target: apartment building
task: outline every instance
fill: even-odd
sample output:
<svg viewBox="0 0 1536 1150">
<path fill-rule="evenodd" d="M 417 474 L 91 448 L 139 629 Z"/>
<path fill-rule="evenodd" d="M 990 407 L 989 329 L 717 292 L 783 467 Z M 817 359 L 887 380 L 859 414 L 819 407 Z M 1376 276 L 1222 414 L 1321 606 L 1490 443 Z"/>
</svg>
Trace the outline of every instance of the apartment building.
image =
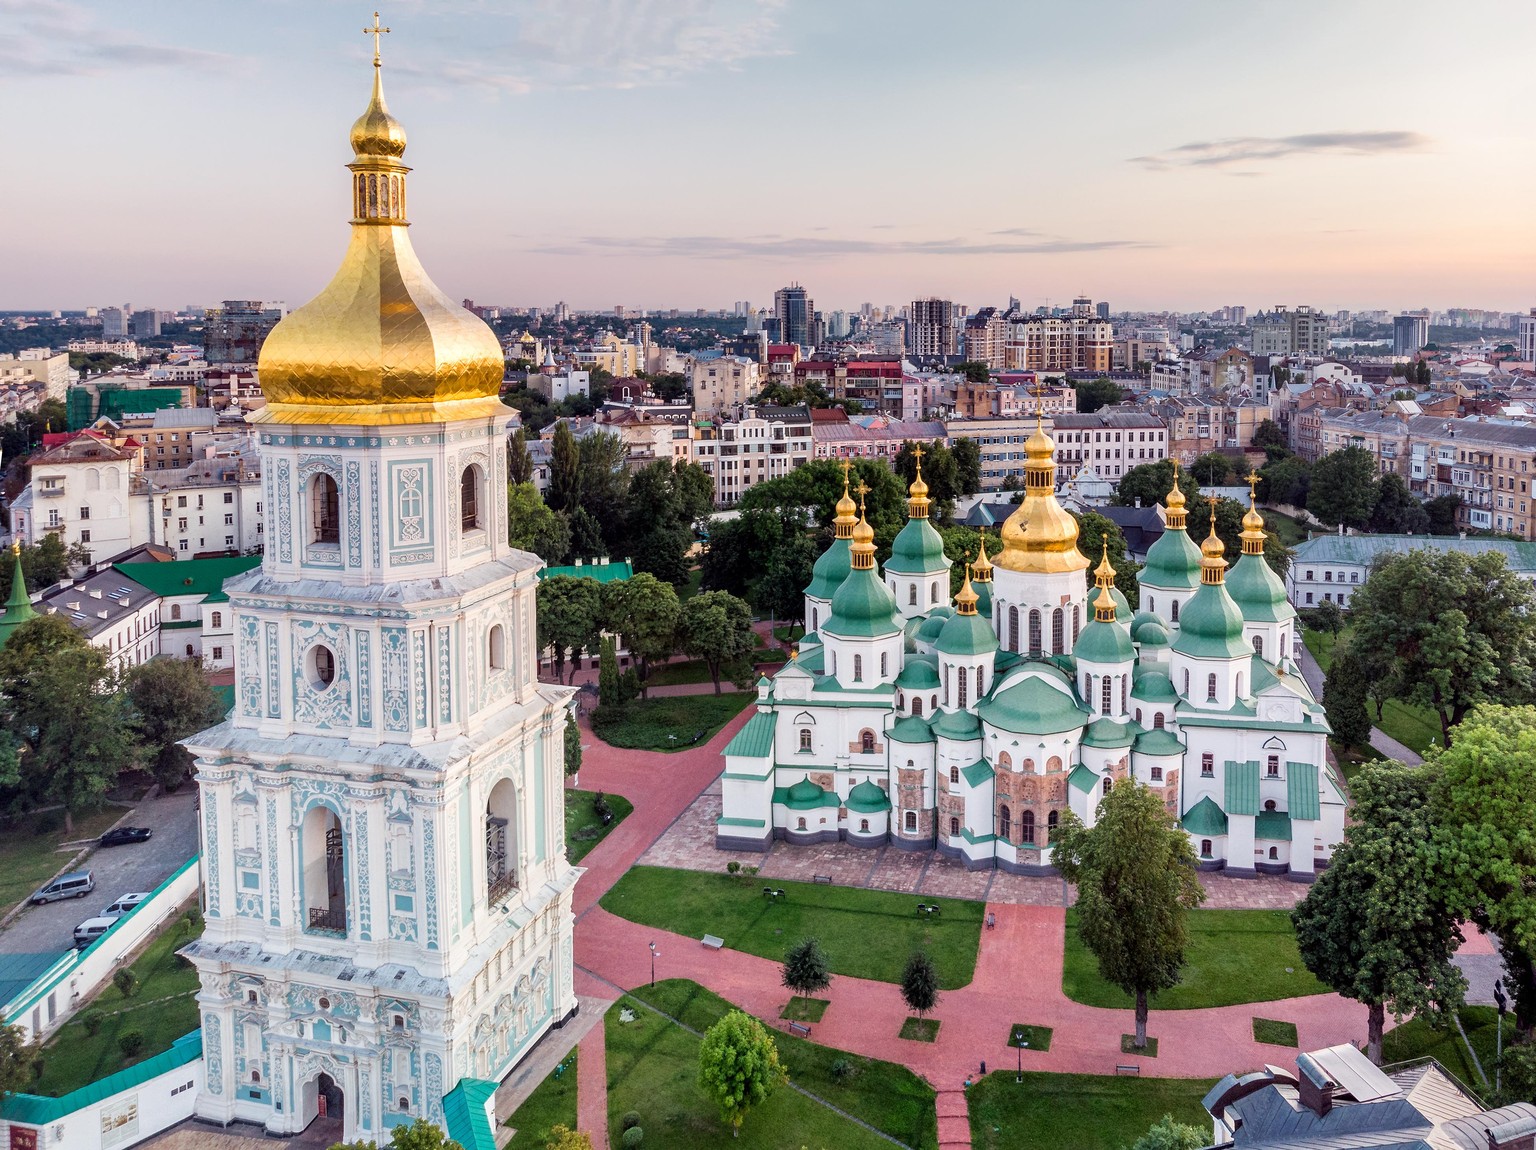
<svg viewBox="0 0 1536 1150">
<path fill-rule="evenodd" d="M 1353 594 L 1368 580 L 1374 562 L 1381 557 L 1416 550 L 1430 550 L 1475 556 L 1490 553 L 1503 554 L 1511 570 L 1527 580 L 1536 583 L 1536 544 L 1500 539 L 1418 535 L 1352 535 L 1321 534 L 1296 546 L 1286 577 L 1287 593 L 1294 606 L 1306 609 L 1330 600 L 1347 608 Z"/>
<path fill-rule="evenodd" d="M 1294 355 L 1326 357 L 1328 353 L 1328 321 L 1326 316 L 1314 307 L 1304 305 L 1290 311 L 1284 305 L 1277 305 L 1272 311 L 1256 313 L 1251 322 L 1252 354 L 1256 356 L 1267 355 L 1289 356 Z"/>
<path fill-rule="evenodd" d="M 984 363 L 992 371 L 1000 371 L 1008 366 L 1008 339 L 1010 328 L 1009 322 L 996 307 L 984 307 L 966 318 L 963 329 L 963 345 L 961 349 L 967 361 Z"/>
<path fill-rule="evenodd" d="M 1048 417 L 1073 413 L 1077 410 L 1076 388 L 1056 380 L 1047 385 L 1036 381 L 1033 372 L 1009 372 L 993 377 L 984 383 L 964 381 L 957 384 L 955 400 L 955 415 L 967 418 L 1009 417 L 1032 415 L 1038 410 Z"/>
<path fill-rule="evenodd" d="M 970 438 L 976 443 L 980 457 L 981 487 L 983 491 L 1002 490 L 1011 476 L 1021 487 L 1023 483 L 1025 452 L 1024 444 L 1036 427 L 1036 415 L 1029 414 L 1010 418 L 996 417 L 956 418 L 944 422 L 946 441 L 951 443 L 960 438 Z M 1048 418 L 1043 422 L 1047 431 L 1051 431 L 1052 421 Z"/>
<path fill-rule="evenodd" d="M 737 408 L 755 399 L 763 385 L 758 361 L 749 357 L 730 355 L 713 358 L 696 358 L 691 365 L 689 375 L 695 413 L 702 416 L 715 416 L 725 411 Z"/>
<path fill-rule="evenodd" d="M 1089 466 L 1102 480 L 1117 483 L 1131 467 L 1157 462 L 1168 457 L 1168 427 L 1158 418 L 1142 411 L 1105 407 L 1094 413 L 1057 415 L 1054 419 L 1052 434 L 1057 446 L 1057 459 L 1064 474 L 1070 476 L 1083 466 Z"/>
<path fill-rule="evenodd" d="M 901 416 L 908 400 L 904 384 L 904 370 L 901 356 L 864 356 L 847 359 L 811 359 L 797 363 L 793 368 L 796 385 L 816 382 L 832 399 L 852 399 L 857 401 L 865 411 Z"/>
<path fill-rule="evenodd" d="M 897 420 L 884 416 L 860 416 L 840 419 L 813 418 L 812 433 L 816 458 L 876 458 L 893 461 L 906 442 L 929 443 L 936 441 L 947 441 L 945 424 L 940 421 Z"/>
<path fill-rule="evenodd" d="M 1107 321 L 1090 314 L 1053 317 L 1039 315 L 1015 318 L 1011 323 L 1007 347 L 1007 366 L 1014 369 L 1056 371 L 1078 370 L 1108 373 L 1112 366 L 1113 326 Z"/>
<path fill-rule="evenodd" d="M 1247 398 L 1228 399 L 1205 396 L 1187 396 L 1146 402 L 1136 405 L 1136 409 L 1159 420 L 1168 428 L 1168 454 L 1186 464 L 1211 451 L 1245 449 L 1251 446 L 1254 434 L 1264 420 L 1273 418 L 1274 409 L 1269 403 Z"/>
<path fill-rule="evenodd" d="M 153 592 L 129 579 L 112 566 L 91 570 L 80 579 L 44 592 L 34 607 L 39 614 L 58 615 L 81 631 L 90 643 L 106 652 L 113 663 L 122 670 L 145 663 L 160 653 L 160 599 Z"/>
<path fill-rule="evenodd" d="M 720 507 L 732 507 L 755 484 L 783 476 L 815 457 L 811 410 L 805 406 L 777 407 L 764 405 L 746 407 L 739 417 L 695 418 L 692 430 L 692 460 L 714 478 L 716 504 Z"/>
<path fill-rule="evenodd" d="M 64 400 L 67 389 L 77 376 L 70 367 L 68 352 L 53 353 L 47 348 L 24 349 L 13 355 L 0 355 L 0 391 L 29 390 L 39 386 L 43 389 L 48 399 Z"/>
<path fill-rule="evenodd" d="M 955 318 L 955 306 L 952 300 L 935 298 L 912 300 L 906 330 L 906 348 L 909 354 L 924 358 L 956 355 L 959 341 Z"/>
</svg>

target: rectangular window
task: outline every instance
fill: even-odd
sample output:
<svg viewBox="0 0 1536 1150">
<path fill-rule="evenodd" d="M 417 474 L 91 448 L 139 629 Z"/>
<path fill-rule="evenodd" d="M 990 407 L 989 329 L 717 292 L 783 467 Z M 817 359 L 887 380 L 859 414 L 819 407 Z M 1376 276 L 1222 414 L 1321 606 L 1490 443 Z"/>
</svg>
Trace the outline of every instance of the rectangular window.
<svg viewBox="0 0 1536 1150">
<path fill-rule="evenodd" d="M 80 541 L 82 544 L 91 542 L 91 532 L 88 530 L 82 530 L 80 534 Z"/>
<path fill-rule="evenodd" d="M 1203 753 L 1201 761 L 1201 773 L 1202 777 L 1213 777 L 1214 773 L 1214 757 L 1212 753 Z"/>
<path fill-rule="evenodd" d="M 216 661 L 222 660 L 223 656 L 223 649 L 219 645 L 212 648 L 212 658 Z"/>
</svg>

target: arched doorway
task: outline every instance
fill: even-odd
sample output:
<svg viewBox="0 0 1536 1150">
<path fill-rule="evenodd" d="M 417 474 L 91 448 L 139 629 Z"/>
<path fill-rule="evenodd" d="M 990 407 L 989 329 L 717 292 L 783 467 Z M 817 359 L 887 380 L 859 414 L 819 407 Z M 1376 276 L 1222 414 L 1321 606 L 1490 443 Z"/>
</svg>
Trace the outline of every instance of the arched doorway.
<svg viewBox="0 0 1536 1150">
<path fill-rule="evenodd" d="M 345 935 L 347 930 L 345 837 L 340 819 L 329 807 L 318 805 L 306 813 L 302 828 L 303 884 L 306 913 L 303 925 L 307 931 Z"/>
<path fill-rule="evenodd" d="M 319 1072 L 302 1086 L 302 1130 L 309 1132 L 304 1144 L 315 1138 L 316 1145 L 329 1145 L 342 1139 L 346 1125 L 345 1094 L 340 1084 L 329 1073 Z"/>
</svg>

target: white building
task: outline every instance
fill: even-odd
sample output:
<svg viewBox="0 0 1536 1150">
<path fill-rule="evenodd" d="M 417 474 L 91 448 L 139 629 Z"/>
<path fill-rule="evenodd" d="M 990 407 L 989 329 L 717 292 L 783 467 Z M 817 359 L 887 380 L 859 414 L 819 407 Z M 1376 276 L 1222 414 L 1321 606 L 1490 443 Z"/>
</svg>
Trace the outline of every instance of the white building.
<svg viewBox="0 0 1536 1150">
<path fill-rule="evenodd" d="M 1511 570 L 1529 581 L 1536 582 L 1536 543 L 1483 537 L 1463 538 L 1422 535 L 1350 535 L 1322 534 L 1300 544 L 1294 549 L 1286 580 L 1288 597 L 1295 607 L 1305 609 L 1330 601 L 1347 608 L 1354 592 L 1367 582 L 1373 565 L 1381 557 L 1421 550 L 1461 553 L 1470 557 L 1490 553 L 1503 553 Z"/>
<path fill-rule="evenodd" d="M 44 592 L 35 605 L 36 613 L 59 615 L 83 633 L 92 645 L 104 650 L 121 671 L 147 662 L 161 653 L 160 625 L 161 609 L 159 597 L 147 588 L 131 580 L 113 566 L 93 570 L 80 579 Z"/>
<path fill-rule="evenodd" d="M 499 400 L 504 359 L 494 334 L 432 284 L 413 252 L 404 216 L 404 130 L 385 108 L 376 65 L 373 101 L 352 129 L 352 241 L 333 286 L 275 326 L 259 354 L 266 405 L 256 417 L 272 539 L 260 568 L 226 585 L 234 629 L 236 703 L 229 720 L 186 741 L 197 758 L 206 932 L 182 951 L 198 968 L 204 1075 L 195 1110 L 202 1122 L 254 1121 L 276 1136 L 299 1133 L 323 1113 L 330 1128 L 320 1140 L 388 1140 L 390 1128 L 424 1115 L 466 1146 L 491 1143 L 485 1100 L 545 1032 L 574 1013 L 571 893 L 579 873 L 564 857 L 562 733 L 570 691 L 536 681 L 536 558 L 506 545 L 507 409 Z"/>
<path fill-rule="evenodd" d="M 713 358 L 695 358 L 690 366 L 689 373 L 695 413 L 701 416 L 717 416 L 727 411 L 736 409 L 756 398 L 762 388 L 758 363 L 750 358 L 739 356 L 722 356 Z"/>
<path fill-rule="evenodd" d="M 780 478 L 815 456 L 811 411 L 804 406 L 784 408 L 765 406 L 745 408 L 740 418 L 701 419 L 694 421 L 692 447 L 693 460 L 714 478 L 716 506 L 727 507 L 736 504 L 751 487 L 766 480 Z"/>
</svg>

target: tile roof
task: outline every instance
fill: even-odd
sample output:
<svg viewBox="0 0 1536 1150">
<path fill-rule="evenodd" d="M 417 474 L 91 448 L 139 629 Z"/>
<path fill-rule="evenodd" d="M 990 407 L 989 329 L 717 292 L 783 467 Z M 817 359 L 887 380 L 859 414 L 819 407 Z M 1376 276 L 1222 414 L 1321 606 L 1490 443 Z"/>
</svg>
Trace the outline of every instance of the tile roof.
<svg viewBox="0 0 1536 1150">
<path fill-rule="evenodd" d="M 758 711 L 737 734 L 723 751 L 723 755 L 755 758 L 764 758 L 772 755 L 777 714 L 771 711 Z"/>
<path fill-rule="evenodd" d="M 1236 762 L 1228 760 L 1225 764 L 1225 801 L 1223 805 L 1228 815 L 1257 815 L 1259 811 L 1259 765 L 1258 761 Z"/>
<path fill-rule="evenodd" d="M 1320 818 L 1320 803 L 1318 779 L 1318 768 L 1316 764 L 1287 762 L 1287 804 L 1290 817 L 1301 820 L 1316 820 Z"/>
<path fill-rule="evenodd" d="M 1461 538 L 1445 536 L 1399 535 L 1346 535 L 1328 534 L 1319 536 L 1297 545 L 1293 551 L 1291 569 L 1293 579 L 1298 566 L 1308 563 L 1370 565 L 1380 556 L 1427 549 L 1473 556 L 1495 552 L 1503 554 L 1513 570 L 1527 573 L 1536 572 L 1536 543 L 1484 537 Z"/>
</svg>

